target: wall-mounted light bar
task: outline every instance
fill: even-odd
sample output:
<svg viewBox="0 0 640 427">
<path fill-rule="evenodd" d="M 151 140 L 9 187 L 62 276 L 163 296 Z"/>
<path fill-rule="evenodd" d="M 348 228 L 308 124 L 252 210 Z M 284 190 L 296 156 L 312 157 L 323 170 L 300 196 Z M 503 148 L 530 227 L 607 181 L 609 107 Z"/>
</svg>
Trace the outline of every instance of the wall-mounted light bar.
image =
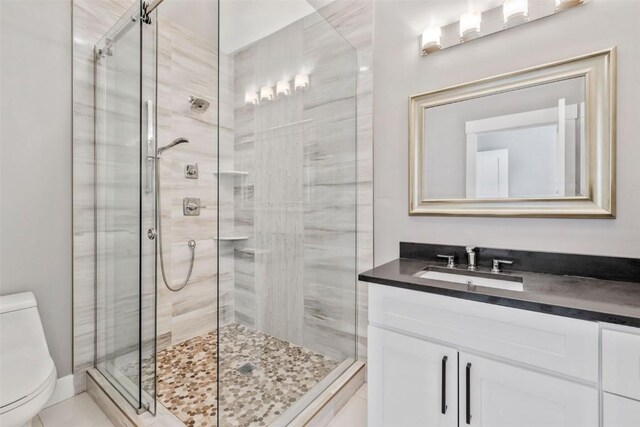
<svg viewBox="0 0 640 427">
<path fill-rule="evenodd" d="M 262 103 L 270 102 L 291 95 L 291 81 L 281 80 L 276 83 L 274 96 L 274 87 L 270 86 L 263 86 L 258 93 L 254 92 L 245 92 L 245 105 L 258 105 Z M 294 77 L 293 83 L 294 87 L 294 92 L 298 93 L 306 90 L 309 86 L 309 76 L 305 74 L 299 74 Z"/>
<path fill-rule="evenodd" d="M 501 6 L 481 12 L 470 10 L 460 16 L 460 20 L 440 27 L 436 26 L 431 26 L 423 30 L 420 39 L 420 51 L 423 56 L 491 34 L 499 32 L 529 22 L 565 11 L 588 2 L 588 0 L 505 0 Z"/>
</svg>

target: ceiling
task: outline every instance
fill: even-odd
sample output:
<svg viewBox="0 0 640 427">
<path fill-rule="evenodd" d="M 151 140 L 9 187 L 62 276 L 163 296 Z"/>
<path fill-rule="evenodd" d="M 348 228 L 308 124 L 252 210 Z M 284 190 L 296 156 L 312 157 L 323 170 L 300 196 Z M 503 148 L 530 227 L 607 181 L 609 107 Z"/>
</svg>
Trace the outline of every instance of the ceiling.
<svg viewBox="0 0 640 427">
<path fill-rule="evenodd" d="M 231 53 L 260 39 L 316 11 L 306 0 L 220 0 L 220 48 L 222 52 Z M 161 4 L 159 11 L 177 24 L 184 27 L 189 28 L 207 40 L 215 41 L 218 37 L 216 24 L 218 15 L 217 6 L 217 0 L 166 0 Z M 333 0 L 314 0 L 314 5 L 318 7 L 329 3 Z"/>
</svg>

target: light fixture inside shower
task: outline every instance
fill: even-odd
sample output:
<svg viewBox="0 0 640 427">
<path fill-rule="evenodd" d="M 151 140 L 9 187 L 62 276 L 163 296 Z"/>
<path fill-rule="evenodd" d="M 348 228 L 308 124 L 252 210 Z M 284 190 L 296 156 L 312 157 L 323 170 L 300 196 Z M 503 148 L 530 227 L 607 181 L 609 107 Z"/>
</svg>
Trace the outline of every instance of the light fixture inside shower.
<svg viewBox="0 0 640 427">
<path fill-rule="evenodd" d="M 306 74 L 297 74 L 294 79 L 294 89 L 297 93 L 298 92 L 302 91 L 308 88 L 309 84 L 309 76 Z"/>
<path fill-rule="evenodd" d="M 268 86 L 265 86 L 260 89 L 260 102 L 271 101 L 272 101 L 274 96 L 272 87 Z"/>
<path fill-rule="evenodd" d="M 245 104 L 250 105 L 258 105 L 259 101 L 258 96 L 258 94 L 254 92 L 245 92 Z"/>
<path fill-rule="evenodd" d="M 290 85 L 289 81 L 283 80 L 277 82 L 276 87 L 276 95 L 277 97 L 286 96 L 290 94 Z"/>
</svg>

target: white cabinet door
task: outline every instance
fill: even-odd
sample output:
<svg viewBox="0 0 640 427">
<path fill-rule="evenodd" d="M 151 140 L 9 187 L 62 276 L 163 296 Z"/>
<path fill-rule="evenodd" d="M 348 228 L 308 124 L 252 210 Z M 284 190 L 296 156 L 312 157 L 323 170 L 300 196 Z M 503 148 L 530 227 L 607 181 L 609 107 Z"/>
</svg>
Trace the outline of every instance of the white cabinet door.
<svg viewBox="0 0 640 427">
<path fill-rule="evenodd" d="M 368 332 L 368 410 L 368 426 L 403 427 L 453 427 L 457 426 L 457 351 L 453 349 L 375 327 L 369 325 Z"/>
<path fill-rule="evenodd" d="M 597 427 L 599 419 L 598 414 L 598 394 L 597 389 L 526 369 L 460 352 L 459 357 L 459 398 L 460 426 L 497 427 Z"/>
<path fill-rule="evenodd" d="M 609 392 L 638 400 L 640 400 L 640 335 L 620 331 L 606 330 L 602 330 L 602 380 L 603 390 Z"/>
<path fill-rule="evenodd" d="M 607 393 L 603 393 L 603 427 L 636 427 L 640 426 L 640 401 L 625 398 Z"/>
</svg>

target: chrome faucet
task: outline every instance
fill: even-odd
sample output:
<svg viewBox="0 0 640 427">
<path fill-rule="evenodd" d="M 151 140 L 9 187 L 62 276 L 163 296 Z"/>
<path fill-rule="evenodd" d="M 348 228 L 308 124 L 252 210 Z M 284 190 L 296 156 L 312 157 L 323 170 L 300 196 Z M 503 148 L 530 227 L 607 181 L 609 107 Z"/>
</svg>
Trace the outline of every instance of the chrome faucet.
<svg viewBox="0 0 640 427">
<path fill-rule="evenodd" d="M 475 247 L 471 246 L 467 246 L 466 249 L 467 256 L 468 260 L 467 264 L 467 268 L 469 271 L 473 271 L 477 270 L 476 259 Z"/>
<path fill-rule="evenodd" d="M 447 268 L 455 268 L 455 255 L 437 255 L 437 257 L 447 259 Z"/>
<path fill-rule="evenodd" d="M 493 258 L 491 272 L 494 273 L 501 273 L 502 269 L 500 268 L 502 264 L 509 265 L 513 264 L 513 261 L 494 259 Z"/>
</svg>

